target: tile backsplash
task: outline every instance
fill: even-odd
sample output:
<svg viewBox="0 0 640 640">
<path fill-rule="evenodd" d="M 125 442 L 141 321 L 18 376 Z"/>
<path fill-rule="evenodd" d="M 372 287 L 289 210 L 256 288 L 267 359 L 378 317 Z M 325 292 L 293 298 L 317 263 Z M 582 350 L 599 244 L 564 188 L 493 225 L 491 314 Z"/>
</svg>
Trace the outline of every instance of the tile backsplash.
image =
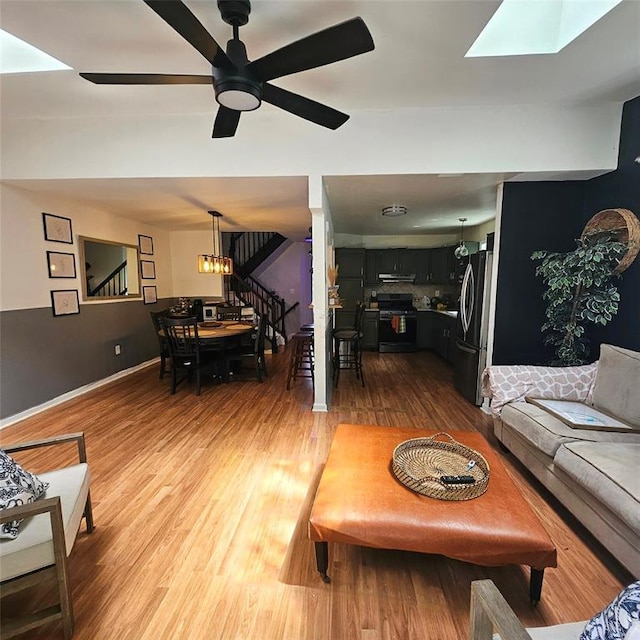
<svg viewBox="0 0 640 640">
<path fill-rule="evenodd" d="M 436 296 L 436 292 L 439 292 L 439 297 L 449 299 L 448 309 L 458 309 L 459 303 L 460 287 L 453 285 L 415 285 L 404 283 L 379 283 L 379 285 L 372 287 L 365 287 L 364 292 L 364 301 L 368 304 L 370 300 L 372 291 L 378 293 L 412 293 L 414 305 L 418 308 L 424 307 L 423 298 L 426 296 L 428 300 Z"/>
</svg>

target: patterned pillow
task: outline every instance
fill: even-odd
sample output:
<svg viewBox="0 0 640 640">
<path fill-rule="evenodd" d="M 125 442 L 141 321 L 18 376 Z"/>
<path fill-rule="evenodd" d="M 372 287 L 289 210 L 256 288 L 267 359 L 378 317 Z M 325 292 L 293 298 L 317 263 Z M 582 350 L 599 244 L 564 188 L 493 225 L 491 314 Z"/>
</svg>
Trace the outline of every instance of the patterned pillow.
<svg viewBox="0 0 640 640">
<path fill-rule="evenodd" d="M 25 470 L 8 455 L 0 449 L 0 510 L 29 503 L 43 496 L 49 484 L 43 482 L 33 474 Z M 18 531 L 21 520 L 17 520 L 0 525 L 0 538 L 16 539 Z"/>
<path fill-rule="evenodd" d="M 607 607 L 588 622 L 578 640 L 624 640 L 634 623 L 640 619 L 640 580 L 633 583 L 623 590 Z"/>
</svg>

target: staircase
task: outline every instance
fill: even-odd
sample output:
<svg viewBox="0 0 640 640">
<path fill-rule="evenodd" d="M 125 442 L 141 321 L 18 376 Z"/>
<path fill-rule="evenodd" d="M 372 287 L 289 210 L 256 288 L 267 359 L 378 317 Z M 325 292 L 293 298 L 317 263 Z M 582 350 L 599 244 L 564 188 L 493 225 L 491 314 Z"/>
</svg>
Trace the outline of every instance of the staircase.
<svg viewBox="0 0 640 640">
<path fill-rule="evenodd" d="M 127 293 L 127 261 L 125 260 L 116 268 L 94 288 L 87 286 L 88 292 L 88 296 L 93 297 L 110 297 L 124 295 Z"/>
<path fill-rule="evenodd" d="M 266 334 L 272 344 L 272 352 L 277 352 L 278 335 L 286 343 L 285 316 L 300 305 L 298 301 L 287 309 L 285 301 L 274 291 L 270 290 L 250 274 L 268 258 L 286 241 L 285 237 L 276 232 L 244 232 L 238 233 L 223 234 L 223 247 L 227 238 L 229 242 L 228 254 L 233 259 L 234 269 L 233 275 L 224 278 L 224 296 L 228 302 L 238 302 L 254 308 L 256 313 L 266 317 L 267 327 Z"/>
</svg>

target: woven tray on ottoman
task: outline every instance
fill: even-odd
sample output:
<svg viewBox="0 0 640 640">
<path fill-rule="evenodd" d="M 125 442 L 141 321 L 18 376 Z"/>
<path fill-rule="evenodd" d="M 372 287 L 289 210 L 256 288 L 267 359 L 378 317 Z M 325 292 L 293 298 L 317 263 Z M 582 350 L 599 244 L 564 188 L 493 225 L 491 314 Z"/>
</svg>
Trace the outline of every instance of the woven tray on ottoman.
<svg viewBox="0 0 640 640">
<path fill-rule="evenodd" d="M 427 438 L 416 438 L 402 442 L 393 451 L 392 470 L 399 481 L 410 489 L 423 495 L 442 500 L 469 500 L 480 496 L 487 490 L 490 472 L 488 463 L 480 453 L 458 442 L 447 433 L 441 432 Z M 468 483 L 456 482 L 455 478 L 468 478 Z M 437 440 L 440 436 L 445 437 L 446 441 Z"/>
</svg>

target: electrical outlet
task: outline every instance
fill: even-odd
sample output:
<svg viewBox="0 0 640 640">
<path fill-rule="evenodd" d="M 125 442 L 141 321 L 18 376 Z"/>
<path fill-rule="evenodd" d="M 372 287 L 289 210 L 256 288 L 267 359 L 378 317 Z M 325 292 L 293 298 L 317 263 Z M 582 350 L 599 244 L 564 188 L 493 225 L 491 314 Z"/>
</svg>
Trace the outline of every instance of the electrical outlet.
<svg viewBox="0 0 640 640">
<path fill-rule="evenodd" d="M 116 356 L 122 355 L 121 354 L 121 346 L 120 344 L 116 344 L 114 348 L 114 352 Z"/>
</svg>

